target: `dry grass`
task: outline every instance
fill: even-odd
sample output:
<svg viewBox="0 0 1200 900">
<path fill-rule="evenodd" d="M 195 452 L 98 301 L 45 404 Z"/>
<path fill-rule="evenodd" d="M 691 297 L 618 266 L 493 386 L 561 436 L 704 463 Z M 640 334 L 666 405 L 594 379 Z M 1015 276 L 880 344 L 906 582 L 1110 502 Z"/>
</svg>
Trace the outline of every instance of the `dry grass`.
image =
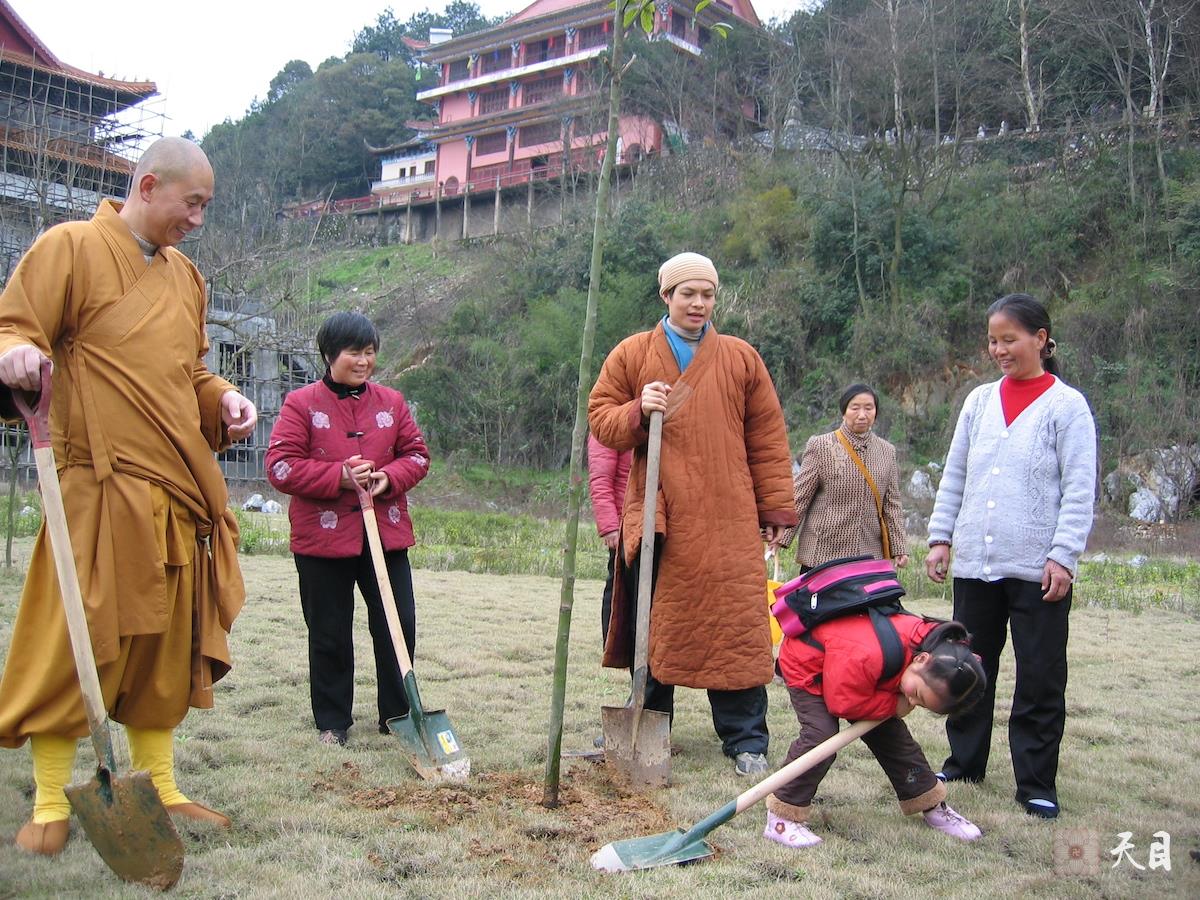
<svg viewBox="0 0 1200 900">
<path fill-rule="evenodd" d="M 1197 709 L 1199 621 L 1179 612 L 1154 607 L 1135 612 L 1079 605 L 1072 619 L 1070 709 L 1059 780 L 1064 814 L 1058 824 L 1029 819 L 1015 806 L 1003 727 L 997 728 L 990 779 L 980 786 L 953 786 L 951 802 L 985 829 L 984 840 L 960 846 L 899 813 L 881 771 L 860 745 L 845 750 L 824 785 L 815 827 L 827 840 L 815 850 L 795 852 L 761 840 L 763 810 L 754 809 L 713 833 L 718 858 L 704 863 L 615 876 L 599 875 L 588 866 L 589 852 L 609 841 L 688 825 L 745 788 L 721 755 L 702 692 L 680 691 L 675 730 L 674 786 L 645 798 L 632 795 L 596 765 L 575 760 L 564 768 L 563 807 L 552 812 L 539 805 L 559 590 L 554 578 L 416 571 L 419 616 L 418 671 L 427 703 L 447 708 L 475 764 L 466 785 L 436 786 L 414 779 L 390 737 L 376 734 L 369 643 L 360 641 L 356 728 L 346 750 L 317 746 L 308 706 L 305 641 L 290 558 L 260 555 L 244 560 L 251 598 L 233 633 L 234 671 L 218 687 L 217 709 L 192 712 L 179 731 L 178 770 L 185 792 L 232 815 L 236 825 L 229 834 L 190 828 L 184 836 L 188 857 L 176 897 L 710 897 L 778 895 L 861 897 L 1200 897 L 1200 867 L 1188 854 L 1200 847 L 1200 713 Z M 577 585 L 564 747 L 585 749 L 599 730 L 598 706 L 625 700 L 625 676 L 597 668 L 599 582 Z M 147 892 L 117 882 L 77 830 L 63 856 L 53 861 L 31 858 L 0 844 L 0 896 L 137 896 Z M 0 752 L 0 835 L 7 841 L 28 815 L 31 792 L 28 750 Z M 1101 846 L 1101 874 L 1090 879 L 1055 874 L 1051 839 L 1066 826 L 1093 830 Z M 1154 831 L 1170 832 L 1172 872 L 1110 868 L 1118 832 L 1131 831 L 1143 866 Z M 780 760 L 796 728 L 782 688 L 771 687 L 772 761 Z M 920 710 L 908 720 L 936 766 L 946 750 L 940 722 Z M 8 645 L 20 577 L 0 573 L 0 648 Z M 1003 668 L 998 717 L 1004 718 L 1013 685 L 1011 660 Z M 949 612 L 943 600 L 917 598 L 908 605 L 931 615 Z M 77 775 L 88 777 L 89 749 L 81 743 Z"/>
</svg>

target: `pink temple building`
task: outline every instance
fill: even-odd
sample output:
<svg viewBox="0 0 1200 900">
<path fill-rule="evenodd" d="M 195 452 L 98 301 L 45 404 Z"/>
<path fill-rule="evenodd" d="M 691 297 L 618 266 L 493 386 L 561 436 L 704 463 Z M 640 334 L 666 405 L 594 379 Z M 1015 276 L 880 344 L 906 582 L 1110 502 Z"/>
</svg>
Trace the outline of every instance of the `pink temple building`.
<svg viewBox="0 0 1200 900">
<path fill-rule="evenodd" d="M 593 168 L 602 154 L 607 135 L 607 105 L 598 59 L 611 45 L 612 12 L 607 0 L 537 0 L 497 26 L 456 38 L 433 34 L 421 60 L 437 74 L 437 85 L 418 92 L 417 98 L 432 105 L 433 123 L 420 137 L 435 148 L 434 180 L 442 196 L 453 197 L 469 185 L 473 192 L 557 176 L 568 167 Z M 653 39 L 668 41 L 684 53 L 700 54 L 712 35 L 712 24 L 738 19 L 757 28 L 760 23 L 749 0 L 715 0 L 696 17 L 693 2 L 662 0 L 655 5 Z M 663 149 L 664 135 L 661 124 L 643 115 L 621 115 L 617 163 L 631 163 Z"/>
</svg>

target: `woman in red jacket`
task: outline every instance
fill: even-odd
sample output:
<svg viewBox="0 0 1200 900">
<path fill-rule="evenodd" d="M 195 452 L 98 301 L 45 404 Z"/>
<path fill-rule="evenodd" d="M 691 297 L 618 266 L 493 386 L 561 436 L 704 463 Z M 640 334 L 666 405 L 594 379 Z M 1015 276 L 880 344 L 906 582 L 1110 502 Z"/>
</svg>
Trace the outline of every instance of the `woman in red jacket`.
<svg viewBox="0 0 1200 900">
<path fill-rule="evenodd" d="M 899 674 L 883 680 L 884 657 L 877 634 L 866 612 L 829 620 L 809 632 L 819 647 L 794 636 L 783 639 L 778 662 L 801 727 L 800 736 L 791 744 L 786 762 L 790 762 L 837 732 L 838 720 L 885 719 L 862 738 L 887 774 L 905 815 L 922 812 L 926 824 L 955 838 L 970 841 L 982 836 L 980 829 L 946 805 L 946 785 L 935 777 L 921 749 L 900 718 L 919 705 L 939 714 L 955 715 L 967 711 L 985 693 L 986 679 L 980 661 L 970 650 L 968 632 L 957 622 L 942 623 L 906 613 L 888 617 L 898 634 L 906 656 Z M 768 797 L 768 821 L 763 837 L 796 848 L 814 846 L 823 840 L 807 827 L 813 796 L 836 757 L 828 758 Z"/>
<path fill-rule="evenodd" d="M 373 495 L 390 580 L 410 657 L 415 648 L 415 608 L 407 549 L 415 544 L 406 495 L 428 472 L 430 454 L 401 392 L 370 382 L 380 342 L 376 327 L 362 314 L 341 311 L 328 318 L 317 333 L 317 347 L 328 367 L 323 379 L 288 394 L 271 435 L 266 461 L 268 479 L 276 489 L 292 495 L 289 510 L 292 549 L 298 573 L 301 604 L 308 632 L 311 703 L 321 743 L 344 746 L 351 725 L 354 676 L 353 638 L 354 586 L 356 582 L 366 603 L 375 656 L 380 733 L 387 733 L 386 721 L 409 710 L 390 637 L 353 482 L 357 481 Z"/>
</svg>

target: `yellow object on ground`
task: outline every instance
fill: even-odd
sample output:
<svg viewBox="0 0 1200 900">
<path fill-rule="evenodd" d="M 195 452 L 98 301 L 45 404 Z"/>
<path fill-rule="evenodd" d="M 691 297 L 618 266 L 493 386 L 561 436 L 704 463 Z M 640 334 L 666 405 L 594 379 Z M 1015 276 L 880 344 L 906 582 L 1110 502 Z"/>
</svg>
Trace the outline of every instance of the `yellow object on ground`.
<svg viewBox="0 0 1200 900">
<path fill-rule="evenodd" d="M 767 606 L 770 611 L 777 599 L 774 593 L 775 589 L 781 586 L 783 582 L 772 580 L 768 580 L 766 584 Z M 783 634 L 779 625 L 773 614 L 770 617 L 770 626 L 773 646 L 778 647 L 781 642 Z"/>
</svg>

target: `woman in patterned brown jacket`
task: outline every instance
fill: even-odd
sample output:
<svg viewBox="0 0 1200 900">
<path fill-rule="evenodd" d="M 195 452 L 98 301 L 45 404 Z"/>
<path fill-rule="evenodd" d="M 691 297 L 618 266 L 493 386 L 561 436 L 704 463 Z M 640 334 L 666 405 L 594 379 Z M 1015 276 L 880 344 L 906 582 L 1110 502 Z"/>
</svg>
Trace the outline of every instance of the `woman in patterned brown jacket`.
<svg viewBox="0 0 1200 900">
<path fill-rule="evenodd" d="M 837 558 L 869 554 L 878 558 L 892 558 L 900 568 L 908 564 L 907 543 L 900 501 L 899 476 L 894 446 L 871 432 L 879 408 L 876 392 L 865 384 L 852 384 L 842 393 L 838 406 L 844 420 L 838 430 L 810 438 L 794 478 L 794 501 L 800 524 L 786 532 L 781 545 L 789 548 L 797 533 L 800 537 L 796 557 L 803 571 Z M 875 488 L 868 481 L 859 463 L 869 472 Z"/>
</svg>

